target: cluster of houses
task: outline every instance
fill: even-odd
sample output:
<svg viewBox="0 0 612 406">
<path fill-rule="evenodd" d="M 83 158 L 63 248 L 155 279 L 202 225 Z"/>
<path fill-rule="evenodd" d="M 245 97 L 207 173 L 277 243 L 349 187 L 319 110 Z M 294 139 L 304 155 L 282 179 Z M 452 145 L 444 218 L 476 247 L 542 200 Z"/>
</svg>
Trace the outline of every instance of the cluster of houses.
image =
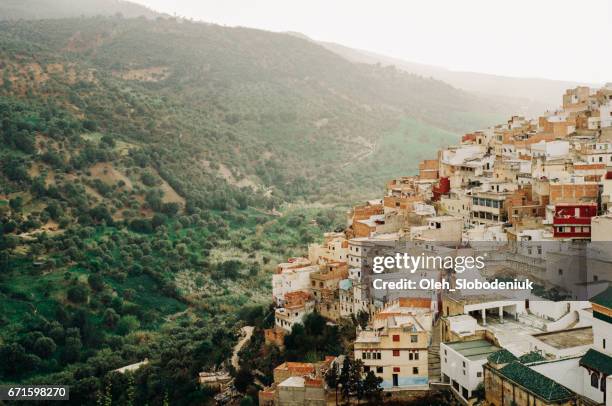
<svg viewBox="0 0 612 406">
<path fill-rule="evenodd" d="M 512 405 L 612 405 L 612 210 L 612 83 L 601 89 L 579 87 L 565 91 L 561 108 L 531 121 L 517 115 L 504 124 L 464 135 L 459 144 L 439 150 L 437 158 L 420 162 L 418 175 L 389 180 L 382 199 L 366 202 L 348 211 L 345 231 L 325 234 L 323 243 L 308 246 L 308 258 L 292 258 L 278 266 L 271 280 L 275 307 L 275 327 L 265 331 L 266 343 L 283 347 L 284 337 L 313 310 L 335 324 L 343 319 L 368 320 L 367 326 L 358 326 L 352 356 L 363 361 L 365 371 L 382 378 L 382 388 L 389 394 L 447 388 L 463 404 Z M 503 291 L 471 292 L 446 289 L 411 291 L 373 289 L 373 279 L 432 278 L 457 277 L 452 269 L 423 268 L 409 274 L 396 269 L 377 275 L 372 270 L 374 256 L 424 252 L 440 255 L 487 254 L 487 268 L 473 278 L 509 277 L 536 281 L 540 290 L 509 293 Z M 325 384 L 317 364 L 287 363 L 278 367 L 293 369 L 292 374 L 275 376 L 275 384 L 260 393 L 260 404 L 325 404 Z"/>
</svg>

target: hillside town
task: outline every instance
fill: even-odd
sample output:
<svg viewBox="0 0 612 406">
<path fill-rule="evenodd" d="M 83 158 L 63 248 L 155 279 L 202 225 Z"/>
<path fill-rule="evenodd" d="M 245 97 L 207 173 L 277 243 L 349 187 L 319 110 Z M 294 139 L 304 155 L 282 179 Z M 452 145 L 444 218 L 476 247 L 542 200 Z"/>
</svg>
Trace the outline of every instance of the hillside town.
<svg viewBox="0 0 612 406">
<path fill-rule="evenodd" d="M 516 115 L 503 124 L 464 135 L 459 144 L 439 150 L 437 158 L 421 161 L 418 174 L 387 181 L 383 198 L 366 202 L 349 210 L 345 231 L 326 233 L 322 243 L 308 246 L 308 258 L 292 258 L 278 265 L 272 281 L 276 326 L 265 331 L 266 343 L 282 347 L 286 335 L 310 313 L 317 312 L 332 324 L 344 319 L 368 319 L 366 327 L 358 325 L 352 353 L 326 359 L 322 363 L 288 362 L 276 367 L 273 385 L 260 392 L 260 405 L 326 404 L 326 394 L 334 391 L 325 384 L 325 370 L 345 356 L 362 361 L 364 373 L 373 372 L 387 397 L 445 389 L 451 391 L 458 404 L 511 405 L 612 405 L 612 255 L 607 245 L 612 237 L 612 83 L 601 89 L 579 87 L 565 91 L 562 107 L 532 121 Z M 407 246 L 454 255 L 461 250 L 487 250 L 490 258 L 484 278 L 506 275 L 521 278 L 528 277 L 541 283 L 539 291 L 525 292 L 520 300 L 500 292 L 472 294 L 445 290 L 417 292 L 372 290 L 372 257 L 406 250 Z M 423 269 L 407 276 L 439 278 L 453 270 Z M 393 279 L 399 276 L 392 271 L 375 277 Z"/>
</svg>

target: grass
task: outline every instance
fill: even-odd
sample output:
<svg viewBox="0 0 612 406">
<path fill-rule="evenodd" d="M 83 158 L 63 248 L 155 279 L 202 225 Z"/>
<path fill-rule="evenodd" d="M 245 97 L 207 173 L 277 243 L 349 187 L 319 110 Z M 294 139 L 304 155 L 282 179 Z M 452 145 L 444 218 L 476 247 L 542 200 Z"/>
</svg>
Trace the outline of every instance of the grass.
<svg viewBox="0 0 612 406">
<path fill-rule="evenodd" d="M 419 162 L 424 159 L 435 159 L 438 148 L 459 142 L 459 135 L 427 124 L 410 117 L 404 117 L 394 130 L 384 135 L 377 145 L 375 151 L 361 162 L 356 163 L 354 173 L 366 172 L 370 179 L 372 173 L 376 173 L 377 182 L 383 182 L 393 177 L 413 175 L 417 172 Z"/>
</svg>

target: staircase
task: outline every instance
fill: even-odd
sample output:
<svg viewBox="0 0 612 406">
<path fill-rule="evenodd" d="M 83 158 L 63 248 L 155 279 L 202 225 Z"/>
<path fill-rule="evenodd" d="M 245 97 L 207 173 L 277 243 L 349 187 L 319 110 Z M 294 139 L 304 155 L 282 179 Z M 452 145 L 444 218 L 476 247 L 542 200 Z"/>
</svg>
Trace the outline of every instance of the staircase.
<svg viewBox="0 0 612 406">
<path fill-rule="evenodd" d="M 433 383 L 437 383 L 441 382 L 440 345 L 440 321 L 438 320 L 434 325 L 432 329 L 432 338 L 430 346 L 428 350 L 428 362 L 429 380 L 430 384 Z"/>
</svg>

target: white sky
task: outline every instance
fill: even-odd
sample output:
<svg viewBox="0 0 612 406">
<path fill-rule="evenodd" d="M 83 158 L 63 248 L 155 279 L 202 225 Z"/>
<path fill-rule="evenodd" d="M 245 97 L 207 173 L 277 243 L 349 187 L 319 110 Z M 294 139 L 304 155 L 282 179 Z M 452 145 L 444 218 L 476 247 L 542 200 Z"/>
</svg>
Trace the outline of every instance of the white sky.
<svg viewBox="0 0 612 406">
<path fill-rule="evenodd" d="M 297 31 L 317 40 L 330 41 L 407 60 L 459 70 L 523 77 L 536 77 L 598 83 L 612 81 L 612 0 L 352 0 L 133 0 L 159 11 L 184 17 L 231 26 L 243 26 L 275 31 Z"/>
</svg>

